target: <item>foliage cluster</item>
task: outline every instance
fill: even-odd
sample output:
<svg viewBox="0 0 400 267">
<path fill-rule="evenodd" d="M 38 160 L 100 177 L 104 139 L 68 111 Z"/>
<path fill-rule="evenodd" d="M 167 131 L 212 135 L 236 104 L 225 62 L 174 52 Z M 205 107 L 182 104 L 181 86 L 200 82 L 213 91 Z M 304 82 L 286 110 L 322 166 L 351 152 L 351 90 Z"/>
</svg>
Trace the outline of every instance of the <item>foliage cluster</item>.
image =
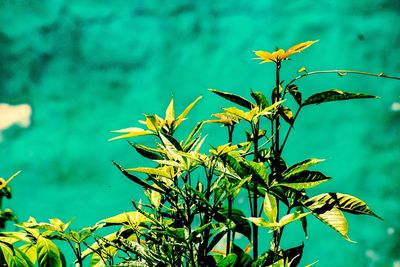
<svg viewBox="0 0 400 267">
<path fill-rule="evenodd" d="M 145 136 L 151 137 L 154 142 L 153 146 L 128 142 L 136 152 L 150 161 L 148 166 L 127 168 L 113 162 L 125 176 L 143 189 L 148 201 L 132 201 L 135 209 L 100 221 L 92 226 L 74 231 L 69 222 L 65 223 L 55 218 L 46 223 L 37 222 L 34 218 L 18 224 L 20 231 L 0 233 L 0 261 L 5 266 L 66 266 L 65 258 L 56 243 L 62 241 L 68 243 L 76 257 L 75 264 L 82 267 L 85 261 L 92 267 L 105 266 L 298 266 L 302 256 L 304 244 L 289 248 L 281 247 L 281 241 L 285 228 L 290 224 L 299 223 L 307 236 L 307 218 L 312 215 L 349 241 L 348 226 L 344 213 L 368 215 L 380 218 L 361 200 L 348 194 L 328 192 L 312 196 L 308 190 L 328 181 L 331 177 L 311 168 L 324 160 L 315 158 L 304 159 L 289 165 L 282 156 L 289 136 L 302 109 L 327 102 L 355 99 L 376 98 L 367 94 L 346 92 L 336 89 L 320 92 L 305 98 L 296 83 L 307 76 L 324 73 L 335 73 L 341 76 L 351 73 L 398 79 L 385 75 L 346 70 L 334 70 L 309 72 L 303 67 L 296 78 L 286 83 L 280 78 L 281 67 L 288 58 L 312 45 L 317 41 L 309 41 L 294 46 L 285 51 L 281 49 L 273 52 L 254 51 L 261 63 L 275 63 L 275 82 L 270 94 L 253 90 L 250 94 L 251 100 L 239 95 L 213 89 L 209 90 L 232 104 L 211 119 L 198 122 L 183 139 L 176 138 L 176 132 L 191 110 L 202 97 L 197 98 L 178 115 L 175 114 L 174 99 L 169 103 L 164 116 L 154 115 L 145 115 L 140 127 L 132 127 L 114 131 L 120 135 L 109 140 L 113 140 Z M 206 124 L 218 124 L 226 128 L 226 140 L 208 150 L 203 148 L 206 137 L 201 133 Z M 249 212 L 237 208 L 237 199 L 245 196 Z M 1 188 L 3 197 L 9 188 L 4 181 Z M 264 227 L 268 232 L 258 230 Z"/>
</svg>

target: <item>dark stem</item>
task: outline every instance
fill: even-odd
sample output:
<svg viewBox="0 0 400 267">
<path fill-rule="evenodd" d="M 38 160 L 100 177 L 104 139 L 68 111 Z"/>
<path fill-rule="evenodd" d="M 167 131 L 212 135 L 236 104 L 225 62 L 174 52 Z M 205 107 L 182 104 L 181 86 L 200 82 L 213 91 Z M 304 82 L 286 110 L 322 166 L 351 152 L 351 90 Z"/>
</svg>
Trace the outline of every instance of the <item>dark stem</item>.
<svg viewBox="0 0 400 267">
<path fill-rule="evenodd" d="M 226 255 L 230 254 L 231 248 L 231 242 L 234 242 L 233 237 L 231 241 L 231 231 L 228 226 L 227 236 Z M 228 219 L 231 220 L 232 214 L 233 198 L 231 194 L 229 197 L 228 195 Z M 232 143 L 233 135 L 234 125 L 229 125 L 227 126 L 228 130 L 228 143 Z M 234 232 L 233 235 L 234 237 Z"/>
<path fill-rule="evenodd" d="M 280 150 L 280 155 L 282 155 L 282 152 L 284 148 L 291 131 L 294 126 L 294 124 L 298 116 L 300 111 L 303 106 L 300 106 L 295 115 L 293 118 L 292 124 L 290 126 L 287 132 L 284 140 L 281 146 L 279 152 Z"/>
<path fill-rule="evenodd" d="M 259 141 L 259 124 L 260 123 L 256 122 L 253 128 L 254 144 L 254 162 L 259 162 L 259 149 L 258 145 Z M 252 225 L 253 229 L 253 257 L 255 260 L 258 256 L 258 227 L 257 225 L 253 223 Z M 253 216 L 257 216 L 258 210 L 258 193 L 257 195 L 258 188 L 258 184 L 256 179 L 254 179 L 253 182 L 254 185 L 253 190 Z"/>
</svg>

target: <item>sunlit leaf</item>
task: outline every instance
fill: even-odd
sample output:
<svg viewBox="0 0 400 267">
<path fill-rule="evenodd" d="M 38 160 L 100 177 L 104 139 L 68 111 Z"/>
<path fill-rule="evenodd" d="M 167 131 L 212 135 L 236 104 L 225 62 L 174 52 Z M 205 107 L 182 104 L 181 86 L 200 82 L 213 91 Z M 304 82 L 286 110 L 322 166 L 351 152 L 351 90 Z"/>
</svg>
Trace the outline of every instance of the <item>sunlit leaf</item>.
<svg viewBox="0 0 400 267">
<path fill-rule="evenodd" d="M 345 212 L 356 214 L 368 215 L 376 217 L 382 220 L 382 218 L 375 214 L 368 206 L 365 202 L 353 196 L 345 194 L 339 193 L 325 193 L 313 197 L 307 200 L 305 204 L 310 205 L 314 203 L 324 204 L 328 206 L 333 206 Z"/>
<path fill-rule="evenodd" d="M 250 101 L 238 95 L 226 92 L 219 91 L 214 89 L 208 89 L 212 92 L 234 103 L 246 108 L 251 109 L 252 109 L 253 105 Z"/>
<path fill-rule="evenodd" d="M 145 130 L 140 128 L 134 127 L 129 127 L 131 128 L 127 128 L 118 130 L 115 130 L 110 132 L 121 133 L 127 133 L 113 138 L 111 138 L 107 141 L 112 141 L 114 140 L 127 138 L 139 136 L 148 135 L 154 134 L 155 133 L 149 130 Z"/>
<path fill-rule="evenodd" d="M 229 108 L 223 108 L 223 110 L 229 114 L 231 116 L 240 120 L 241 119 L 249 121 L 251 121 L 252 117 L 246 112 L 242 110 L 235 107 L 231 107 Z"/>
<path fill-rule="evenodd" d="M 25 244 L 18 248 L 30 259 L 30 260 L 33 264 L 34 263 L 36 262 L 37 252 L 36 254 L 37 249 L 36 248 L 36 244 L 30 243 L 26 243 L 28 244 Z"/>
<path fill-rule="evenodd" d="M 338 208 L 334 207 L 329 208 L 325 208 L 323 203 L 322 204 L 315 203 L 308 206 L 306 205 L 307 208 L 312 212 L 314 216 L 327 225 L 339 233 L 342 237 L 351 242 L 353 242 L 349 239 L 348 234 L 348 224 L 346 219 L 343 214 Z"/>
<path fill-rule="evenodd" d="M 295 212 L 290 214 L 288 214 L 286 215 L 281 218 L 278 223 L 280 227 L 290 223 L 296 220 L 298 220 L 306 216 L 312 212 L 308 212 L 302 213 L 298 211 Z"/>
<path fill-rule="evenodd" d="M 112 225 L 134 225 L 137 227 L 143 223 L 153 222 L 149 219 L 148 218 L 138 211 L 133 211 L 131 212 L 125 212 L 99 221 L 99 223 L 104 223 L 107 225 L 105 226 Z"/>
<path fill-rule="evenodd" d="M 126 171 L 132 171 L 144 173 L 150 175 L 160 176 L 168 178 L 172 178 L 166 170 L 166 169 L 153 168 L 139 167 L 137 168 L 127 168 Z"/>
<path fill-rule="evenodd" d="M 296 173 L 284 178 L 284 179 L 277 184 L 280 186 L 284 186 L 296 189 L 306 189 L 314 187 L 320 184 L 329 180 L 331 178 L 326 176 L 322 173 L 317 171 L 313 171 L 303 170 L 304 171 L 296 172 Z"/>
<path fill-rule="evenodd" d="M 40 235 L 37 241 L 37 260 L 40 267 L 62 267 L 62 261 L 60 251 L 56 245 L 50 240 L 41 236 Z"/>
<path fill-rule="evenodd" d="M 174 99 L 172 98 L 166 110 L 165 119 L 165 121 L 169 127 L 171 127 L 173 122 L 174 122 L 175 118 L 174 107 Z"/>
<path fill-rule="evenodd" d="M 267 221 L 263 218 L 259 217 L 247 217 L 249 218 L 245 218 L 250 221 L 256 225 L 260 227 L 273 228 L 279 227 L 279 224 L 277 223 L 272 223 Z"/>
<path fill-rule="evenodd" d="M 334 101 L 347 100 L 353 99 L 372 98 L 378 98 L 378 97 L 361 93 L 352 93 L 344 92 L 340 90 L 334 89 L 335 90 L 331 90 L 323 92 L 318 93 L 311 96 L 304 101 L 303 106 L 314 104 L 318 104 L 326 102 Z"/>
<path fill-rule="evenodd" d="M 282 173 L 283 177 L 287 179 L 288 178 L 293 175 L 304 170 L 305 170 L 310 167 L 323 161 L 325 160 L 321 159 L 311 158 L 312 159 L 308 159 L 295 164 L 294 165 L 290 167 Z"/>
<path fill-rule="evenodd" d="M 199 97 L 195 99 L 192 103 L 188 105 L 182 113 L 176 118 L 175 123 L 175 128 L 177 128 L 185 118 L 190 111 L 194 106 L 202 97 L 203 96 L 199 96 Z"/>
<path fill-rule="evenodd" d="M 278 211 L 276 198 L 272 194 L 266 193 L 265 195 L 263 208 L 264 212 L 268 218 L 270 222 L 276 222 L 277 220 Z"/>
</svg>

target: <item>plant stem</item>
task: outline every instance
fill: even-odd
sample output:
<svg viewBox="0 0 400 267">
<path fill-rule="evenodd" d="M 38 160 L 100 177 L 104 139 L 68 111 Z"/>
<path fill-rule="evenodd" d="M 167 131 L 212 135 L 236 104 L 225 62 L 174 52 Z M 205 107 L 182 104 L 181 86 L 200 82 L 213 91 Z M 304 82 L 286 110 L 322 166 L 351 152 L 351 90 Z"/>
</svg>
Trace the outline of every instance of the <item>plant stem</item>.
<svg viewBox="0 0 400 267">
<path fill-rule="evenodd" d="M 226 255 L 230 254 L 231 248 L 231 242 L 234 242 L 233 237 L 231 241 L 231 231 L 228 226 L 227 236 L 226 253 Z M 232 214 L 233 198 L 231 194 L 229 197 L 228 195 L 228 219 L 231 220 Z M 229 125 L 227 126 L 228 130 L 228 143 L 232 143 L 233 135 L 234 125 Z"/>
<path fill-rule="evenodd" d="M 287 84 L 289 85 L 298 80 L 304 77 L 317 74 L 330 74 L 334 73 L 343 76 L 347 74 L 367 75 L 370 76 L 386 78 L 391 79 L 400 80 L 400 77 L 390 76 L 383 73 L 373 73 L 360 71 L 350 70 L 323 70 L 319 71 L 316 71 L 306 72 L 301 75 L 296 77 L 291 81 Z"/>
<path fill-rule="evenodd" d="M 294 124 L 298 116 L 300 111 L 303 106 L 300 106 L 295 115 L 293 118 L 293 121 L 289 128 L 287 132 L 284 140 L 280 148 L 280 155 L 282 155 L 282 152 L 288 138 L 291 131 L 294 126 Z"/>
<path fill-rule="evenodd" d="M 258 133 L 259 135 L 259 122 L 257 121 L 258 122 L 254 124 L 253 131 L 254 141 L 254 162 L 258 162 L 259 160 L 258 144 L 259 138 Z M 254 223 L 252 224 L 253 228 L 253 257 L 255 260 L 258 256 L 258 226 Z M 253 182 L 254 187 L 253 188 L 253 216 L 257 216 L 258 210 L 258 193 L 257 195 L 258 188 L 258 184 L 256 179 L 254 179 Z"/>
</svg>

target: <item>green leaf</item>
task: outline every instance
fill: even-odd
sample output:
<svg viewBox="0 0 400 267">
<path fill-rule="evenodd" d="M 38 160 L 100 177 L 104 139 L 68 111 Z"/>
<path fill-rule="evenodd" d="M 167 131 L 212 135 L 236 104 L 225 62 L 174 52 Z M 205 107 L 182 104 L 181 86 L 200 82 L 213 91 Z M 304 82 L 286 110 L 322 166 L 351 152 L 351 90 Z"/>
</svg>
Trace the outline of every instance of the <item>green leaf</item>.
<svg viewBox="0 0 400 267">
<path fill-rule="evenodd" d="M 251 240 L 251 226 L 247 220 L 245 219 L 245 215 L 242 211 L 238 209 L 233 207 L 231 211 L 231 215 L 228 219 L 228 207 L 223 207 L 217 212 L 219 213 L 215 216 L 215 220 L 219 222 L 223 222 L 224 223 L 229 219 L 235 223 L 235 232 L 242 234 L 250 240 Z"/>
<path fill-rule="evenodd" d="M 193 137 L 198 134 L 204 123 L 205 122 L 200 122 L 196 124 L 196 125 L 190 133 L 183 145 L 184 151 L 189 151 L 189 147 L 191 146 L 192 140 Z"/>
<path fill-rule="evenodd" d="M 0 241 L 0 264 L 4 264 L 4 266 L 17 267 L 34 267 L 34 265 L 27 255 L 20 250 L 20 249 L 13 247 L 13 245 Z"/>
<path fill-rule="evenodd" d="M 311 96 L 304 101 L 303 106 L 314 104 L 320 104 L 325 102 L 336 101 L 355 99 L 370 98 L 378 98 L 378 97 L 361 93 L 352 93 L 344 92 L 340 90 L 334 89 L 335 90 L 331 90 L 318 93 Z"/>
<path fill-rule="evenodd" d="M 237 255 L 235 254 L 228 254 L 228 255 L 222 258 L 222 260 L 219 260 L 217 263 L 217 267 L 233 267 L 235 264 L 237 257 Z"/>
<path fill-rule="evenodd" d="M 276 222 L 277 220 L 278 211 L 276 198 L 272 194 L 266 193 L 265 195 L 263 209 L 264 209 L 264 213 L 266 214 L 270 222 Z"/>
<path fill-rule="evenodd" d="M 377 215 L 370 209 L 366 203 L 359 199 L 353 196 L 345 194 L 339 193 L 324 193 L 311 198 L 306 201 L 305 205 L 319 204 L 323 204 L 328 207 L 335 207 L 345 212 L 355 214 L 368 215 L 376 217 L 382 220 L 382 218 Z"/>
<path fill-rule="evenodd" d="M 307 217 L 304 217 L 300 218 L 300 219 L 304 233 L 306 238 L 308 238 L 307 225 Z M 303 207 L 299 206 L 297 206 L 296 208 L 296 212 L 297 211 L 301 213 L 304 213 L 304 211 Z"/>
<path fill-rule="evenodd" d="M 151 185 L 139 178 L 134 175 L 133 175 L 129 173 L 118 164 L 117 163 L 113 161 L 114 165 L 116 165 L 119 170 L 128 178 L 135 183 L 145 188 L 154 190 L 160 192 L 160 193 L 164 193 L 163 190 L 162 190 Z"/>
<path fill-rule="evenodd" d="M 56 245 L 50 240 L 41 236 L 40 235 L 37 241 L 37 259 L 39 266 L 40 267 L 62 267 L 62 261 L 60 251 Z"/>
<path fill-rule="evenodd" d="M 213 89 L 208 89 L 212 92 L 234 103 L 246 108 L 251 109 L 252 109 L 253 105 L 250 101 L 238 95 L 220 91 Z"/>
<path fill-rule="evenodd" d="M 256 102 L 261 108 L 262 109 L 266 108 L 266 107 L 270 106 L 270 105 L 266 96 L 261 92 L 253 92 L 252 90 L 251 95 Z"/>
<path fill-rule="evenodd" d="M 144 157 L 145 157 L 152 160 L 158 160 L 163 158 L 159 155 L 159 150 L 147 147 L 143 145 L 139 144 L 133 144 L 133 143 L 128 141 L 129 144 L 133 147 L 134 147 L 137 152 Z"/>
<path fill-rule="evenodd" d="M 279 186 L 284 186 L 296 189 L 306 189 L 314 187 L 320 184 L 329 180 L 331 178 L 326 176 L 320 172 L 316 171 L 312 171 L 305 170 L 298 172 L 296 172 L 296 173 L 284 178 L 281 182 L 278 183 Z"/>
<path fill-rule="evenodd" d="M 304 244 L 302 242 L 302 245 L 285 250 L 283 252 L 284 257 L 289 264 L 287 265 L 290 266 L 298 266 L 302 257 L 303 253 Z"/>
<path fill-rule="evenodd" d="M 320 162 L 325 161 L 322 159 L 310 158 L 312 159 L 308 159 L 295 164 L 287 169 L 282 174 L 285 180 L 291 176 L 308 168 Z"/>
</svg>

